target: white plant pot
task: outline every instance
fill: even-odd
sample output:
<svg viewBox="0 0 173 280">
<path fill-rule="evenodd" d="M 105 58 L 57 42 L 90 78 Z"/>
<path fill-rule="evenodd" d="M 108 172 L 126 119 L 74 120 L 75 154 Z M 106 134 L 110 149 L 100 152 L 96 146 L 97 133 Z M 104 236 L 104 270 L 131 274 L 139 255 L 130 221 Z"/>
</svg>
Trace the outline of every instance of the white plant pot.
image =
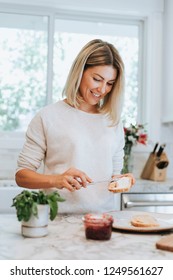
<svg viewBox="0 0 173 280">
<path fill-rule="evenodd" d="M 26 222 L 22 221 L 21 226 L 21 231 L 23 236 L 28 237 L 42 237 L 47 235 L 48 233 L 48 229 L 49 211 L 49 205 L 38 205 L 38 217 L 36 217 L 32 215 L 28 222 Z"/>
</svg>

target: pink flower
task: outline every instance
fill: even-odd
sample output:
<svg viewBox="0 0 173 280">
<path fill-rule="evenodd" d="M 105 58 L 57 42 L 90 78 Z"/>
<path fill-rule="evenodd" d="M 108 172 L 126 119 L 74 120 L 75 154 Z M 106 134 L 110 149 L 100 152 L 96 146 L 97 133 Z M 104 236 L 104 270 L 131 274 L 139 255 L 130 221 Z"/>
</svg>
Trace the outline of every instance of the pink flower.
<svg viewBox="0 0 173 280">
<path fill-rule="evenodd" d="M 147 134 L 143 134 L 139 135 L 139 137 L 137 141 L 142 144 L 146 145 L 147 141 Z"/>
<path fill-rule="evenodd" d="M 124 127 L 125 141 L 125 145 L 133 145 L 139 143 L 146 145 L 148 137 L 145 128 L 145 126 L 141 124 L 137 124 L 135 125 L 131 124 L 130 127 Z"/>
</svg>

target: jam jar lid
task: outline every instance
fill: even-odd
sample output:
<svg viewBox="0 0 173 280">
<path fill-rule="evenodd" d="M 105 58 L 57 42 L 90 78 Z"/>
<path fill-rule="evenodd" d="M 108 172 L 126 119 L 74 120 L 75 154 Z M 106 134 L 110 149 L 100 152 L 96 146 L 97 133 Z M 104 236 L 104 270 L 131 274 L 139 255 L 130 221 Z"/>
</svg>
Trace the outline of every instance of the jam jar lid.
<svg viewBox="0 0 173 280">
<path fill-rule="evenodd" d="M 112 223 L 113 221 L 113 217 L 110 215 L 106 213 L 101 214 L 97 214 L 87 213 L 89 214 L 85 214 L 83 218 L 83 222 L 85 223 L 85 222 L 97 224 L 100 223 Z"/>
</svg>

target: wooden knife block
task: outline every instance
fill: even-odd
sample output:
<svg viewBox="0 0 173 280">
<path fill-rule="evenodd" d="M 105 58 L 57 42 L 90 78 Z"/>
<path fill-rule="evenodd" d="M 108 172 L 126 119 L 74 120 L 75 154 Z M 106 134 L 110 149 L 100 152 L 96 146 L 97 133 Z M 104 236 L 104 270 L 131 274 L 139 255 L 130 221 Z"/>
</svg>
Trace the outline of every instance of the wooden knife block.
<svg viewBox="0 0 173 280">
<path fill-rule="evenodd" d="M 167 156 L 165 152 L 163 152 L 160 157 L 158 157 L 154 154 L 150 154 L 148 159 L 141 174 L 141 178 L 155 181 L 165 181 L 166 179 L 167 167 L 165 167 L 161 169 L 157 167 L 157 164 L 160 163 L 165 162 L 168 166 L 169 162 Z"/>
</svg>

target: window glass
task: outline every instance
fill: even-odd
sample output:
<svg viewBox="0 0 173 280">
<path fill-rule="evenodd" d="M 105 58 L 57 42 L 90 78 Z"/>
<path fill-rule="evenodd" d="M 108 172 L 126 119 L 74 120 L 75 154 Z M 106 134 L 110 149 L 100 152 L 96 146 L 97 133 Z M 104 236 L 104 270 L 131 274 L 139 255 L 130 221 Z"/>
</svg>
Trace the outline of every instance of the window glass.
<svg viewBox="0 0 173 280">
<path fill-rule="evenodd" d="M 56 101 L 62 98 L 62 91 L 71 65 L 75 57 L 84 45 L 89 41 L 96 38 L 99 38 L 114 44 L 119 51 L 123 59 L 125 66 L 126 83 L 125 92 L 125 98 L 124 107 L 122 115 L 125 124 L 135 123 L 137 118 L 138 91 L 139 85 L 138 87 L 139 44 L 139 28 L 137 24 L 132 25 L 128 24 L 96 22 L 90 22 L 56 19 L 54 45 L 54 69 L 53 92 L 53 100 Z"/>
<path fill-rule="evenodd" d="M 53 61 L 48 61 L 48 17 L 31 15 L 20 14 L 0 13 L 0 110 L 0 131 L 26 131 L 27 126 L 32 117 L 41 107 L 45 106 L 47 101 L 54 102 L 62 98 L 62 92 L 71 64 L 78 53 L 85 44 L 92 39 L 99 38 L 110 42 L 116 46 L 120 53 L 125 64 L 126 77 L 125 100 L 125 104 L 122 116 L 126 124 L 136 122 L 137 114 L 139 90 L 138 79 L 139 67 L 139 28 L 137 23 L 109 23 L 98 21 L 84 21 L 56 19 L 55 26 L 54 41 L 49 39 L 49 44 L 50 50 L 53 49 Z M 47 65 L 49 65 L 49 84 L 47 84 Z M 53 62 L 53 77 L 51 75 L 51 68 Z M 50 85 L 53 80 L 53 86 Z M 49 91 L 49 97 L 46 96 Z"/>
<path fill-rule="evenodd" d="M 48 22 L 47 17 L 0 13 L 0 94 L 0 131 L 14 131 L 23 130 L 25 131 L 29 121 L 35 112 L 41 107 L 45 105 L 47 81 L 47 28 Z"/>
</svg>

